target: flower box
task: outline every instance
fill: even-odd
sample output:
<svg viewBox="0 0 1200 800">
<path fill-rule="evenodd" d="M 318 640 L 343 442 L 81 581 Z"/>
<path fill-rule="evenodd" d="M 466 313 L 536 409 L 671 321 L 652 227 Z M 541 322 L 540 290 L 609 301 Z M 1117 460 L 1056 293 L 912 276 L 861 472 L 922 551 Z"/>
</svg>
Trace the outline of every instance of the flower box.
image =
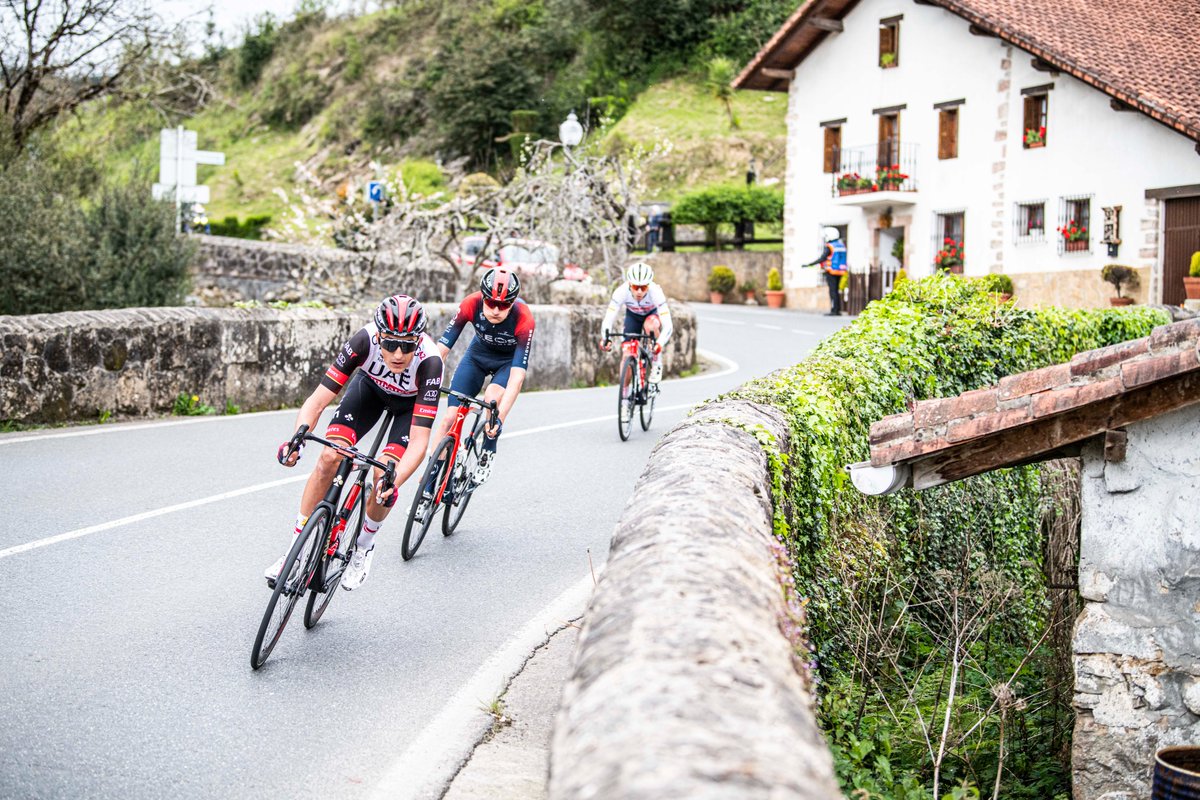
<svg viewBox="0 0 1200 800">
<path fill-rule="evenodd" d="M 1064 250 L 1067 252 L 1086 252 L 1089 248 L 1089 243 L 1087 239 L 1073 240 L 1075 241 L 1068 240 L 1064 242 Z"/>
</svg>

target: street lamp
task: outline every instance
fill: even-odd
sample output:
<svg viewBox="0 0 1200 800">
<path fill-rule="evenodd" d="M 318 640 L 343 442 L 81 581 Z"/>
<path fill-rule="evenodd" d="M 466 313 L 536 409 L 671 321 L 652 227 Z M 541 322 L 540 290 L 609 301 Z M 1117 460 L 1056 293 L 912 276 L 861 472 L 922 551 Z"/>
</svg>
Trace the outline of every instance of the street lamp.
<svg viewBox="0 0 1200 800">
<path fill-rule="evenodd" d="M 568 147 L 577 146 L 582 141 L 583 135 L 583 129 L 577 119 L 576 115 L 572 110 L 564 122 L 559 126 L 559 137 L 562 144 Z"/>
</svg>

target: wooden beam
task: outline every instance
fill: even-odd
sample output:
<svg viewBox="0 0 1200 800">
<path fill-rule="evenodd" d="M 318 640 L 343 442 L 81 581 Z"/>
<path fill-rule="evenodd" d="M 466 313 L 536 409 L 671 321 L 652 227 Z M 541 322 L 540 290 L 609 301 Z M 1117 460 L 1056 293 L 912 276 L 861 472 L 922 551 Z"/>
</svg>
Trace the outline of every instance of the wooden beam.
<svg viewBox="0 0 1200 800">
<path fill-rule="evenodd" d="M 795 70 L 786 70 L 771 68 L 762 68 L 758 71 L 765 77 L 773 79 L 786 80 L 790 81 L 794 78 Z"/>
<path fill-rule="evenodd" d="M 1133 423 L 1200 402 L 1200 371 L 1193 371 L 1130 391 L 1101 402 L 963 443 L 911 461 L 913 489 L 924 489 L 962 479 L 994 469 L 1045 460 L 1069 446 Z"/>
<path fill-rule="evenodd" d="M 976 36 L 985 37 L 998 38 L 996 33 L 974 24 L 969 25 L 969 33 Z"/>
<path fill-rule="evenodd" d="M 1110 106 L 1113 111 L 1122 112 L 1135 110 L 1132 106 L 1122 101 L 1112 98 L 1110 101 Z"/>
<path fill-rule="evenodd" d="M 833 32 L 843 32 L 844 28 L 842 21 L 836 19 L 817 17 L 807 19 L 805 23 L 821 30 Z"/>
<path fill-rule="evenodd" d="M 1034 70 L 1051 73 L 1054 76 L 1058 76 L 1060 72 L 1059 68 L 1056 66 L 1047 62 L 1040 58 L 1034 57 L 1031 61 L 1031 65 Z"/>
</svg>

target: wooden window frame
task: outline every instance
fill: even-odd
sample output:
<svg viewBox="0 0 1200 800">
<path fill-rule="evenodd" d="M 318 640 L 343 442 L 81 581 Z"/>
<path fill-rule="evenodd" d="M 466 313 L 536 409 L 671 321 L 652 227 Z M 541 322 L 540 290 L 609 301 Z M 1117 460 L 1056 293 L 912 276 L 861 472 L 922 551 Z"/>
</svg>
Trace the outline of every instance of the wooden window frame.
<svg viewBox="0 0 1200 800">
<path fill-rule="evenodd" d="M 823 172 L 827 174 L 837 173 L 840 169 L 840 163 L 842 136 L 842 129 L 840 125 L 826 125 L 822 127 L 824 131 L 823 160 Z"/>
<path fill-rule="evenodd" d="M 899 38 L 900 16 L 880 20 L 879 27 L 879 41 L 878 66 L 882 69 L 889 69 L 898 67 L 900 63 Z M 885 55 L 890 55 L 891 59 L 885 63 Z"/>
<path fill-rule="evenodd" d="M 965 210 L 953 210 L 949 211 L 935 212 L 934 236 L 932 253 L 935 254 L 942 249 L 946 238 L 951 238 L 960 243 L 965 251 Z M 947 235 L 952 232 L 952 223 L 954 219 L 958 220 L 960 231 L 957 237 Z M 949 270 L 955 274 L 963 274 L 965 269 L 965 262 Z"/>
<path fill-rule="evenodd" d="M 886 167 L 899 162 L 900 158 L 901 125 L 900 120 L 900 110 L 895 112 L 885 113 L 877 112 L 878 120 L 877 155 L 877 167 Z M 885 136 L 885 128 L 889 125 L 888 120 L 893 120 L 892 136 Z"/>
<path fill-rule="evenodd" d="M 1042 92 L 1024 94 L 1023 123 L 1021 131 L 1022 145 L 1024 149 L 1034 149 L 1044 147 L 1048 139 L 1048 92 Z M 1027 132 L 1032 129 L 1041 130 L 1041 141 L 1031 143 L 1028 139 Z"/>
<path fill-rule="evenodd" d="M 958 106 L 939 109 L 938 160 L 946 160 L 958 158 L 959 121 Z"/>
<path fill-rule="evenodd" d="M 1067 226 L 1073 219 L 1077 225 L 1087 228 L 1086 238 L 1069 244 L 1056 228 L 1056 234 L 1059 254 L 1070 253 L 1092 253 L 1091 242 L 1093 237 L 1092 224 L 1090 218 L 1092 195 L 1061 196 L 1059 206 L 1059 228 Z"/>
</svg>

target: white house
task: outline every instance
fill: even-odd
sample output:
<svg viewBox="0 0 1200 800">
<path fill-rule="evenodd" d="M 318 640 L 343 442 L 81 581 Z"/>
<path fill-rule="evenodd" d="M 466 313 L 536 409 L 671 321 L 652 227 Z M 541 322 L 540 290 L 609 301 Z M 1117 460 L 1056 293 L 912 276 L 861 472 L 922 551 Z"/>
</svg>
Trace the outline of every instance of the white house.
<svg viewBox="0 0 1200 800">
<path fill-rule="evenodd" d="M 789 92 L 784 266 L 789 306 L 822 309 L 827 297 L 819 271 L 799 268 L 818 253 L 823 225 L 843 229 L 856 291 L 879 297 L 900 265 L 914 278 L 929 274 L 947 239 L 961 245 L 962 263 L 951 267 L 968 275 L 1010 274 L 1021 304 L 1104 305 L 1114 289 L 1099 278 L 1102 265 L 1119 262 L 1137 268 L 1142 282 L 1134 295 L 1144 302 L 1181 303 L 1189 258 L 1200 246 L 1200 69 L 1192 44 L 1200 25 L 1200 3 L 1195 0 L 1095 0 L 1052 3 L 1041 0 L 808 0 L 794 13 L 735 80 L 736 88 Z M 903 178 L 897 183 L 880 183 L 879 168 L 896 165 Z"/>
</svg>

